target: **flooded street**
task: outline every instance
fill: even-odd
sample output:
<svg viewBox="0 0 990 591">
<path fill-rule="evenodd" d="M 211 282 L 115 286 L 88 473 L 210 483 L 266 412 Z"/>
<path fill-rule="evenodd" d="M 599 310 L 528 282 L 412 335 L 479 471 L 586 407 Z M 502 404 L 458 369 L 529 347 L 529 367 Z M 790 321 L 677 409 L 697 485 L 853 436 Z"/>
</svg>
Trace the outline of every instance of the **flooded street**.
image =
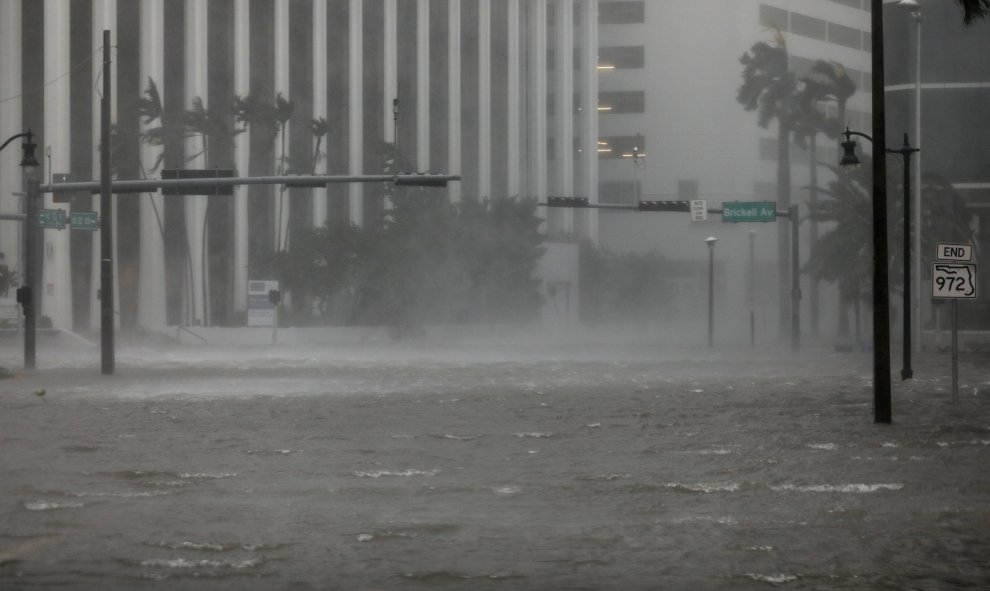
<svg viewBox="0 0 990 591">
<path fill-rule="evenodd" d="M 985 358 L 962 358 L 960 404 L 950 405 L 950 367 L 947 355 L 923 355 L 915 364 L 915 381 L 894 383 L 893 426 L 873 424 L 870 355 L 814 352 L 798 356 L 753 352 L 730 358 L 705 351 L 571 347 L 551 355 L 521 346 L 409 344 L 389 346 L 193 348 L 120 351 L 116 376 L 101 377 L 96 355 L 46 359 L 32 375 L 0 380 L 0 589 L 512 589 L 973 589 L 990 587 L 990 362 Z M 14 350 L 5 352 L 5 366 L 20 367 Z"/>
</svg>

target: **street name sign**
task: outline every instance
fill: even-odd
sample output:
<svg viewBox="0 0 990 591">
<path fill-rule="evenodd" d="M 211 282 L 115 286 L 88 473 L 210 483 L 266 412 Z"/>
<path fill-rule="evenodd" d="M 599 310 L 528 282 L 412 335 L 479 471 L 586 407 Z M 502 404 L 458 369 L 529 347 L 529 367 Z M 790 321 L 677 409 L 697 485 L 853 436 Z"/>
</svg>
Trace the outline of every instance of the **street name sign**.
<svg viewBox="0 0 990 591">
<path fill-rule="evenodd" d="M 723 205 L 722 222 L 772 222 L 776 221 L 776 202 L 725 202 Z"/>
<path fill-rule="evenodd" d="M 972 261 L 972 244 L 937 243 L 936 258 L 940 261 L 947 261 L 968 262 Z"/>
<path fill-rule="evenodd" d="M 38 227 L 49 229 L 58 229 L 60 230 L 65 228 L 65 211 L 61 209 L 40 209 L 38 212 Z"/>
<path fill-rule="evenodd" d="M 975 299 L 977 295 L 977 269 L 975 264 L 948 262 L 933 262 L 932 267 L 932 297 L 942 299 Z"/>
<path fill-rule="evenodd" d="M 99 229 L 99 215 L 95 212 L 70 212 L 69 224 L 73 230 L 86 230 L 93 231 Z"/>
<path fill-rule="evenodd" d="M 699 200 L 690 200 L 691 216 L 692 221 L 705 221 L 708 219 L 707 200 L 699 199 Z"/>
</svg>

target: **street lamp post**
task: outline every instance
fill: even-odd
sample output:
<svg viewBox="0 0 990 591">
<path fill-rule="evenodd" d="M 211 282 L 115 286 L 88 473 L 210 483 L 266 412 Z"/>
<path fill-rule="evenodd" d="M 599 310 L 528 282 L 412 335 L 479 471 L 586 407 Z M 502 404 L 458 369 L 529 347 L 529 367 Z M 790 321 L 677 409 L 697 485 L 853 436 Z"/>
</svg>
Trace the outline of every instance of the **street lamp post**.
<svg viewBox="0 0 990 591">
<path fill-rule="evenodd" d="M 922 274 L 921 269 L 921 217 L 922 213 L 921 202 L 922 185 L 921 180 L 921 157 L 920 153 L 916 156 L 913 199 L 914 211 L 913 222 L 916 229 L 914 237 L 914 292 L 918 302 L 913 305 L 915 324 L 918 328 L 911 344 L 914 351 L 921 351 L 922 316 L 920 303 Z M 921 140 L 921 114 L 922 92 L 921 57 L 922 53 L 922 25 L 923 17 L 919 0 L 899 0 L 898 6 L 908 11 L 916 22 L 915 64 L 914 113 L 913 129 L 916 145 L 920 150 Z"/>
<path fill-rule="evenodd" d="M 0 147 L 0 151 L 17 138 L 26 138 L 22 144 L 23 156 L 21 164 L 27 186 L 24 225 L 24 267 L 22 275 L 24 283 L 17 291 L 17 302 L 21 304 L 25 318 L 24 335 L 24 369 L 34 369 L 36 364 L 36 324 L 37 310 L 34 299 L 39 295 L 37 287 L 39 276 L 35 268 L 39 249 L 36 243 L 39 184 L 37 172 L 39 164 L 35 156 L 36 144 L 32 143 L 33 134 L 30 130 L 8 138 Z"/>
<path fill-rule="evenodd" d="M 705 240 L 709 248 L 709 261 L 708 318 L 708 347 L 714 347 L 714 328 L 713 324 L 714 310 L 714 248 L 718 238 L 711 236 Z"/>
<path fill-rule="evenodd" d="M 904 197 L 903 228 L 903 331 L 903 366 L 901 372 L 902 380 L 911 379 L 913 375 L 911 356 L 912 343 L 911 312 L 912 293 L 911 288 L 911 235 L 910 231 L 911 215 L 911 156 L 920 150 L 909 145 L 908 133 L 904 133 L 903 148 L 897 149 L 886 148 L 886 153 L 900 154 L 904 160 L 903 173 L 903 193 Z M 868 135 L 859 132 L 851 131 L 847 128 L 844 134 L 847 140 L 841 144 L 844 151 L 840 165 L 858 165 L 859 161 L 855 154 L 856 142 L 850 138 L 854 135 L 862 137 L 872 142 L 872 138 Z"/>
<path fill-rule="evenodd" d="M 756 230 L 749 230 L 749 274 L 748 289 L 750 334 L 751 348 L 755 348 L 755 313 L 754 309 L 755 303 L 755 240 Z"/>
</svg>

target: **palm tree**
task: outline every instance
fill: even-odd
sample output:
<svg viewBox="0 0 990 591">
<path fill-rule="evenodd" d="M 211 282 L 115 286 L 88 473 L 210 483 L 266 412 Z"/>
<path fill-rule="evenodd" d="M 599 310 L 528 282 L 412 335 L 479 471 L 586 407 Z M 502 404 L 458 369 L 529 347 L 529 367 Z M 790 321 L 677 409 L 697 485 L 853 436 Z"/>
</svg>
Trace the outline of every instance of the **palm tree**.
<svg viewBox="0 0 990 591">
<path fill-rule="evenodd" d="M 820 132 L 831 138 L 837 138 L 841 132 L 845 116 L 846 103 L 856 90 L 855 84 L 847 74 L 843 66 L 837 62 L 817 60 L 805 75 L 799 79 L 800 90 L 798 98 L 798 108 L 794 128 L 795 139 L 798 146 L 808 150 L 809 180 L 809 209 L 814 211 L 818 204 L 818 182 L 817 137 Z M 810 297 L 809 308 L 812 334 L 818 336 L 819 298 L 818 285 L 820 278 L 812 273 L 810 280 Z M 818 238 L 818 220 L 811 216 L 809 223 L 810 244 L 814 245 Z M 838 107 L 838 115 L 831 119 L 821 108 L 821 104 L 835 101 Z"/>
<path fill-rule="evenodd" d="M 795 75 L 789 70 L 786 44 L 781 31 L 774 29 L 775 37 L 773 45 L 760 41 L 739 59 L 743 67 L 743 82 L 737 93 L 737 100 L 748 111 L 757 111 L 759 127 L 767 128 L 772 120 L 777 119 L 777 208 L 786 211 L 791 205 L 790 192 L 791 181 L 790 166 L 790 139 L 798 106 L 798 83 Z M 778 244 L 779 290 L 781 329 L 785 326 L 791 316 L 788 283 L 785 279 L 788 275 L 790 267 L 789 233 L 787 224 L 778 224 Z"/>
<path fill-rule="evenodd" d="M 964 12 L 964 23 L 970 25 L 976 20 L 990 17 L 990 0 L 957 0 Z"/>
</svg>

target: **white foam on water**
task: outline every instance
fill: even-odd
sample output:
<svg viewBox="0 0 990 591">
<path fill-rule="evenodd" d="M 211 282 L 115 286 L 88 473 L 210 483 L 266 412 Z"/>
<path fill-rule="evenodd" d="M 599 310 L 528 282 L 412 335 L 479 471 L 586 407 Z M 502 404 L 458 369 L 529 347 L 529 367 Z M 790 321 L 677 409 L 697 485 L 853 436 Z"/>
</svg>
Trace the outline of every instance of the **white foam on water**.
<svg viewBox="0 0 990 591">
<path fill-rule="evenodd" d="M 725 483 L 683 483 L 671 482 L 664 485 L 669 488 L 685 490 L 693 492 L 698 492 L 706 494 L 720 492 L 734 492 L 739 490 L 740 484 L 735 482 Z"/>
<path fill-rule="evenodd" d="M 105 497 L 128 498 L 139 498 L 165 496 L 175 494 L 175 491 L 161 490 L 156 490 L 152 491 L 128 492 L 72 492 L 67 494 L 78 497 Z"/>
<path fill-rule="evenodd" d="M 756 581 L 770 583 L 775 585 L 779 585 L 797 580 L 800 578 L 796 575 L 784 573 L 767 574 L 751 573 L 745 573 L 746 576 Z"/>
<path fill-rule="evenodd" d="M 395 477 L 428 476 L 434 476 L 440 473 L 439 469 L 424 470 L 410 469 L 396 471 L 385 470 L 369 471 L 357 471 L 352 474 L 355 476 L 365 478 Z"/>
<path fill-rule="evenodd" d="M 255 559 L 251 559 L 235 562 L 228 562 L 212 560 L 194 560 L 183 558 L 177 558 L 173 559 L 154 559 L 144 560 L 140 562 L 140 566 L 160 567 L 181 569 L 200 568 L 221 568 L 242 569 L 251 568 L 260 565 L 263 561 Z"/>
<path fill-rule="evenodd" d="M 492 489 L 494 493 L 504 495 L 511 495 L 518 494 L 522 492 L 522 488 L 518 486 L 514 485 L 504 485 Z"/>
<path fill-rule="evenodd" d="M 40 511 L 69 508 L 80 508 L 85 506 L 82 502 L 62 501 L 49 501 L 39 500 L 37 501 L 24 502 L 24 507 L 30 511 Z"/>
<path fill-rule="evenodd" d="M 180 473 L 178 477 L 185 479 L 223 479 L 237 477 L 237 473 L 208 473 L 205 472 L 201 473 Z"/>
<path fill-rule="evenodd" d="M 827 493 L 837 492 L 840 493 L 871 493 L 883 490 L 900 490 L 904 487 L 903 483 L 888 483 L 874 484 L 853 483 L 849 484 L 838 484 L 834 485 L 830 484 L 816 485 L 797 485 L 789 484 L 769 487 L 775 491 L 798 492 Z"/>
<path fill-rule="evenodd" d="M 834 443 L 814 443 L 810 444 L 807 444 L 807 447 L 818 450 L 834 450 L 838 449 L 838 445 Z"/>
<path fill-rule="evenodd" d="M 521 438 L 549 438 L 554 436 L 555 434 L 551 432 L 518 432 L 512 434 L 515 436 Z"/>
</svg>

